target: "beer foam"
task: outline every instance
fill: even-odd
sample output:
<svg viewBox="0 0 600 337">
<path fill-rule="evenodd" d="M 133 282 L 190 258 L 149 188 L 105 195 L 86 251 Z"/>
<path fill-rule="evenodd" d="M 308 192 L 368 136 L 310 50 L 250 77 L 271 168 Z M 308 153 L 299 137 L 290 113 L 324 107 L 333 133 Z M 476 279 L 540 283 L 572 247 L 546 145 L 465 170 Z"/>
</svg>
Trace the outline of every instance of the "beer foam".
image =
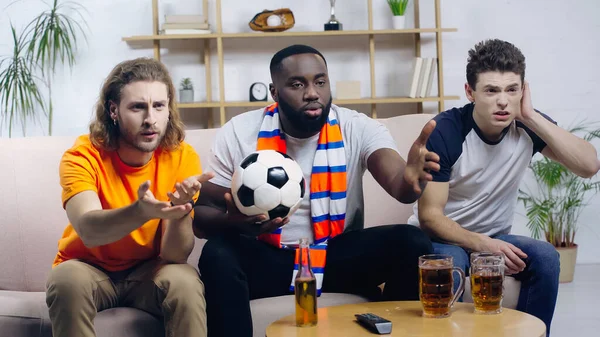
<svg viewBox="0 0 600 337">
<path fill-rule="evenodd" d="M 448 261 L 442 260 L 427 260 L 429 261 L 424 261 L 420 266 L 420 268 L 425 269 L 431 270 L 438 269 L 452 269 L 453 265 Z"/>
</svg>

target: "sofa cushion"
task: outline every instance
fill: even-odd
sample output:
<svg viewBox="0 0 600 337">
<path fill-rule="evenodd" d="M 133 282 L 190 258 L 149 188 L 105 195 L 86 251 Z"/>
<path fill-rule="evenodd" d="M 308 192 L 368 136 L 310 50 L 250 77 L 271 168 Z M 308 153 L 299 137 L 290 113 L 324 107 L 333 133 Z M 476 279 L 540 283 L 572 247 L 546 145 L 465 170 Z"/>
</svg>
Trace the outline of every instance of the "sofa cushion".
<svg viewBox="0 0 600 337">
<path fill-rule="evenodd" d="M 43 291 L 53 261 L 57 251 L 57 244 L 68 221 L 60 199 L 61 189 L 58 169 L 60 160 L 64 151 L 74 144 L 75 137 L 29 137 L 0 139 L 0 174 L 3 178 L 0 190 L 0 224 L 2 239 L 0 246 L 0 264 L 3 268 L 3 272 L 0 276 L 0 289 L 22 291 Z M 24 191 L 36 191 L 35 193 Z"/>
<path fill-rule="evenodd" d="M 370 227 L 389 224 L 406 224 L 408 219 L 413 213 L 413 207 L 414 203 L 408 204 L 400 203 L 392 197 L 378 184 L 369 171 L 366 171 L 363 180 L 364 205 L 365 217 L 365 227 Z M 400 155 L 406 160 L 410 148 L 419 135 L 424 125 L 436 115 L 431 114 L 416 114 L 401 116 L 378 120 L 388 128 L 398 148 Z"/>
<path fill-rule="evenodd" d="M 45 303 L 45 293 L 40 292 L 0 291 L 0 330 L 3 336 L 25 336 L 29 337 L 46 336 L 51 337 L 51 327 L 47 307 Z"/>
<path fill-rule="evenodd" d="M 261 337 L 265 336 L 266 328 L 273 322 L 285 316 L 294 314 L 295 308 L 294 295 L 287 295 L 283 296 L 275 297 L 253 300 L 250 302 L 252 315 L 253 327 L 253 336 L 257 337 Z M 317 300 L 318 307 L 326 307 L 346 304 L 350 304 L 367 302 L 366 298 L 357 295 L 336 293 L 323 293 Z"/>
<path fill-rule="evenodd" d="M 32 318 L 32 319 L 49 318 L 47 307 L 45 301 L 45 292 L 31 292 L 9 291 L 1 291 L 0 293 L 0 316 L 5 317 Z"/>
<path fill-rule="evenodd" d="M 138 309 L 121 307 L 105 310 L 97 314 L 94 324 L 97 332 L 97 337 L 164 337 L 164 327 L 162 318 L 158 318 Z"/>
<path fill-rule="evenodd" d="M 4 176 L 0 193 L 0 236 L 2 240 L 0 247 L 0 263 L 4 268 L 4 272 L 0 274 L 0 289 L 22 291 L 43 291 L 57 248 L 57 244 L 68 221 L 60 200 L 61 188 L 59 182 L 58 166 L 63 152 L 74 144 L 76 136 L 54 137 L 28 137 L 0 139 L 0 175 Z M 366 226 L 396 223 L 405 223 L 412 210 L 410 205 L 400 204 L 386 193 L 367 172 L 364 179 L 365 211 L 364 215 Z M 425 123 L 435 115 L 415 114 L 380 120 L 390 130 L 400 152 L 404 157 Z M 202 165 L 206 171 L 212 142 L 218 129 L 187 130 L 186 139 L 197 151 L 201 159 Z M 189 259 L 191 265 L 196 266 L 202 247 L 200 243 Z M 32 189 L 41 192 L 32 194 Z"/>
<path fill-rule="evenodd" d="M 38 292 L 0 291 L 0 331 L 2 336 L 52 337 L 51 324 L 45 300 L 45 292 Z M 141 310 L 130 308 L 113 308 L 98 313 L 94 322 L 98 337 L 164 337 L 163 321 Z"/>
</svg>

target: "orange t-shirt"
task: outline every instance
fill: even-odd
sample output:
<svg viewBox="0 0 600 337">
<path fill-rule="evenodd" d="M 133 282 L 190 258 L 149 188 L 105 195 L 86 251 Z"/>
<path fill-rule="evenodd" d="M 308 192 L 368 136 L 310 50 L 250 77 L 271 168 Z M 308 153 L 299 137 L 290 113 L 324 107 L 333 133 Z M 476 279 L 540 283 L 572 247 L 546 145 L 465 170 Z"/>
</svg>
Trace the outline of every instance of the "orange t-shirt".
<svg viewBox="0 0 600 337">
<path fill-rule="evenodd" d="M 60 163 L 60 182 L 63 189 L 62 194 L 63 209 L 71 197 L 83 191 L 90 190 L 96 192 L 104 209 L 114 209 L 130 205 L 138 199 L 137 190 L 142 183 L 149 179 L 151 183 L 150 190 L 158 200 L 169 201 L 167 192 L 174 192 L 176 183 L 181 182 L 187 178 L 202 173 L 199 157 L 190 144 L 183 142 L 178 149 L 171 151 L 157 149 L 148 163 L 140 167 L 131 167 L 124 163 L 115 151 L 106 151 L 95 147 L 91 142 L 88 135 L 78 137 L 73 147 L 64 153 Z M 70 223 L 68 225 L 58 243 L 58 252 L 53 263 L 53 267 L 70 259 L 80 259 L 110 271 L 121 271 L 132 267 L 143 261 L 159 257 L 161 234 L 159 230 L 160 219 L 152 219 L 116 242 L 92 248 L 86 247 Z M 199 196 L 195 194 L 194 201 Z"/>
</svg>

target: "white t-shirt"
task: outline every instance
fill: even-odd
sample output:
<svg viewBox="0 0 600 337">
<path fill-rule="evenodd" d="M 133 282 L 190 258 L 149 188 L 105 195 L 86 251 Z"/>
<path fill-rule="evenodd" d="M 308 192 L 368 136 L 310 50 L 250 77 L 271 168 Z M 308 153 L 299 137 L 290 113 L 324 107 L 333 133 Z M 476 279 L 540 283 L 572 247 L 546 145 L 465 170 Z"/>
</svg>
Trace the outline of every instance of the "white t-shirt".
<svg viewBox="0 0 600 337">
<path fill-rule="evenodd" d="M 383 124 L 363 114 L 356 111 L 332 105 L 330 109 L 335 109 L 340 126 L 346 155 L 347 177 L 346 215 L 345 230 L 356 230 L 364 228 L 364 206 L 362 178 L 367 168 L 367 160 L 372 153 L 381 148 L 389 148 L 398 152 L 397 147 L 389 131 Z M 215 176 L 210 182 L 231 189 L 231 179 L 236 166 L 247 156 L 256 151 L 257 137 L 262 121 L 264 109 L 257 109 L 234 117 L 223 126 L 216 135 L 208 162 L 209 170 L 214 172 Z M 282 228 L 281 240 L 282 244 L 296 244 L 301 237 L 313 238 L 310 211 L 309 191 L 307 190 L 300 208 L 290 218 L 289 223 Z M 306 186 L 310 186 L 310 181 L 313 161 L 318 141 L 318 135 L 305 139 L 297 139 L 286 135 L 287 145 L 287 154 L 296 160 L 302 169 L 306 182 Z"/>
<path fill-rule="evenodd" d="M 491 142 L 485 139 L 473 118 L 473 104 L 468 104 L 463 107 L 451 109 L 436 116 L 437 127 L 430 136 L 427 143 L 428 150 L 436 152 L 440 157 L 440 171 L 431 173 L 435 182 L 449 182 L 449 192 L 444 214 L 467 230 L 491 236 L 509 233 L 512 226 L 517 201 L 519 184 L 534 154 L 541 151 L 546 145 L 544 141 L 521 122 L 515 121 L 504 130 L 504 135 L 499 141 Z M 418 201 L 414 206 L 414 213 L 408 220 L 409 224 L 418 226 Z M 554 123 L 548 116 L 541 114 Z"/>
</svg>

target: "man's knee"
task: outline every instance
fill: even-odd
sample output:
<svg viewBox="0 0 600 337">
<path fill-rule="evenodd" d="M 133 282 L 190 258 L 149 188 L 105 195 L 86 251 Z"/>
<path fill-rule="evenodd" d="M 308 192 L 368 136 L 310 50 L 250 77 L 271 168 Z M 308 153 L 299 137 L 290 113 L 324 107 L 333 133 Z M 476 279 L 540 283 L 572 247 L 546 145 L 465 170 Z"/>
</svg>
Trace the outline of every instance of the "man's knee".
<svg viewBox="0 0 600 337">
<path fill-rule="evenodd" d="M 161 266 L 154 279 L 155 284 L 165 292 L 172 292 L 175 296 L 180 295 L 185 299 L 185 297 L 193 297 L 204 296 L 204 286 L 197 271 L 190 264 L 166 264 Z"/>
<path fill-rule="evenodd" d="M 82 262 L 73 260 L 64 262 L 53 268 L 50 272 L 46 286 L 46 299 L 49 307 L 56 300 L 71 302 L 86 296 L 92 298 L 95 284 L 102 279 L 96 279 L 88 267 Z"/>
<path fill-rule="evenodd" d="M 50 273 L 47 282 L 47 288 L 53 288 L 58 290 L 71 292 L 89 288 L 91 289 L 91 285 L 95 282 L 94 277 L 90 271 L 85 267 L 83 262 L 77 261 L 66 261 L 53 268 Z"/>
<path fill-rule="evenodd" d="M 469 256 L 467 252 L 463 248 L 459 246 L 448 244 L 434 243 L 434 253 L 439 254 L 443 254 L 452 256 L 453 260 L 453 265 L 459 267 L 467 274 L 469 273 Z"/>
<path fill-rule="evenodd" d="M 551 244 L 547 242 L 543 241 L 537 241 L 535 245 L 531 251 L 529 258 L 531 259 L 531 263 L 536 265 L 536 267 L 541 268 L 545 270 L 549 273 L 558 273 L 560 270 L 560 261 L 559 254 L 555 247 Z"/>
<path fill-rule="evenodd" d="M 432 243 L 430 239 L 425 232 L 424 232 L 418 227 L 410 225 L 400 225 L 399 227 L 404 233 L 413 243 L 417 250 L 421 251 L 424 254 L 428 254 L 433 253 Z"/>
<path fill-rule="evenodd" d="M 165 264 L 160 266 L 153 280 L 156 286 L 164 297 L 162 304 L 163 313 L 168 317 L 173 318 L 169 323 L 170 329 L 177 329 L 182 327 L 172 326 L 173 324 L 177 325 L 182 320 L 188 323 L 190 318 L 194 320 L 200 319 L 201 322 L 205 322 L 206 314 L 206 302 L 204 294 L 204 286 L 195 268 L 188 264 Z"/>
<path fill-rule="evenodd" d="M 201 275 L 208 273 L 216 275 L 226 273 L 230 270 L 234 269 L 238 263 L 234 252 L 228 241 L 220 237 L 216 237 L 208 240 L 203 248 L 198 265 Z"/>
<path fill-rule="evenodd" d="M 433 253 L 432 243 L 429 237 L 418 227 L 411 225 L 395 225 L 389 229 L 394 233 L 390 233 L 390 237 L 396 238 L 394 246 L 402 249 L 403 247 L 410 247 L 410 250 L 418 256 Z"/>
</svg>

